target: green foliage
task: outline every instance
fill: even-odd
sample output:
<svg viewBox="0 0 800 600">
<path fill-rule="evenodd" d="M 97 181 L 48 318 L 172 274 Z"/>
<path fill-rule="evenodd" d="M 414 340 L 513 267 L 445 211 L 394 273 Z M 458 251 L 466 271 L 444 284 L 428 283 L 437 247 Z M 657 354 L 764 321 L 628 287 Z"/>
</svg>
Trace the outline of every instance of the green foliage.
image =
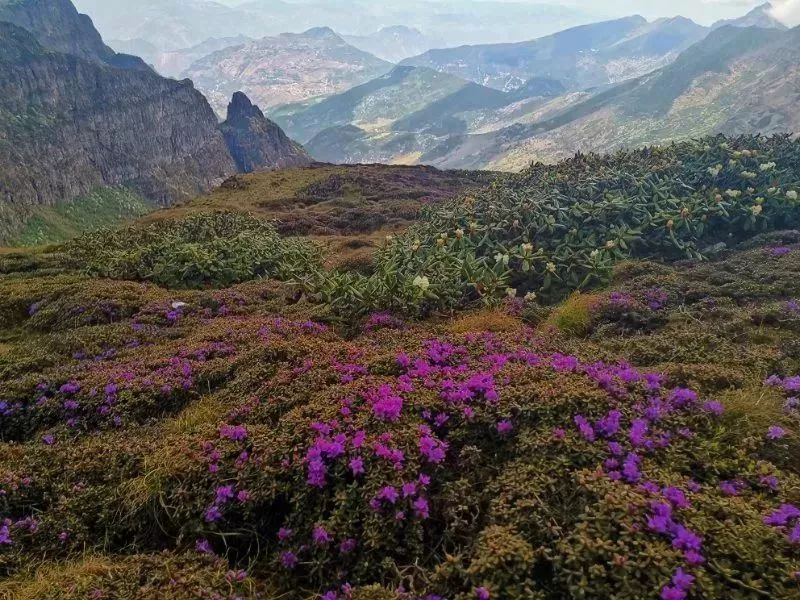
<svg viewBox="0 0 800 600">
<path fill-rule="evenodd" d="M 703 259 L 709 252 L 767 230 L 800 226 L 800 142 L 785 136 L 770 137 L 746 136 L 735 139 L 717 137 L 605 156 L 581 155 L 553 166 L 536 164 L 518 178 L 499 181 L 486 193 L 433 205 L 410 231 L 389 243 L 377 258 L 374 276 L 342 279 L 334 275 L 322 285 L 324 299 L 338 310 L 337 299 L 347 298 L 346 304 L 352 311 L 355 302 L 364 302 L 363 311 L 381 308 L 427 313 L 433 310 L 451 310 L 477 300 L 492 302 L 508 291 L 522 295 L 532 291 L 545 301 L 556 301 L 569 293 L 609 282 L 614 264 L 632 257 Z M 431 284 L 424 293 L 413 293 L 413 282 L 426 277 Z"/>
<path fill-rule="evenodd" d="M 6 227 L 7 231 L 0 231 L 0 235 L 6 234 L 6 242 L 12 246 L 30 246 L 62 242 L 81 234 L 102 228 L 116 226 L 128 220 L 143 216 L 153 210 L 153 204 L 127 188 L 100 188 L 71 202 L 49 207 L 38 207 L 31 209 L 18 226 Z"/>
<path fill-rule="evenodd" d="M 197 288 L 211 286 L 225 286 L 259 277 L 269 277 L 280 280 L 288 280 L 319 267 L 319 255 L 316 247 L 309 242 L 281 237 L 272 226 L 251 216 L 234 213 L 196 214 L 178 221 L 160 222 L 142 227 L 132 227 L 119 231 L 104 231 L 87 235 L 67 244 L 66 251 L 93 275 L 114 278 L 151 281 L 164 286 L 176 288 Z"/>
</svg>

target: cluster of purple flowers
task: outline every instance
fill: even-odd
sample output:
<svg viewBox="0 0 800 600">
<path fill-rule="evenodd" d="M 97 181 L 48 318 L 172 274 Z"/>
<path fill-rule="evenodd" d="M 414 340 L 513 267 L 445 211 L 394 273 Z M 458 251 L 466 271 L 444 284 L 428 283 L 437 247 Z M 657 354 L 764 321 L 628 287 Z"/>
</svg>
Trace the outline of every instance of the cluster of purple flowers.
<svg viewBox="0 0 800 600">
<path fill-rule="evenodd" d="M 782 504 L 779 508 L 769 515 L 764 518 L 764 523 L 769 526 L 779 528 L 787 532 L 787 538 L 790 543 L 795 544 L 800 544 L 800 509 L 792 504 Z"/>
<path fill-rule="evenodd" d="M 401 329 L 405 327 L 404 321 L 398 317 L 390 313 L 374 313 L 368 317 L 363 327 L 365 332 L 371 332 L 383 329 Z"/>
</svg>

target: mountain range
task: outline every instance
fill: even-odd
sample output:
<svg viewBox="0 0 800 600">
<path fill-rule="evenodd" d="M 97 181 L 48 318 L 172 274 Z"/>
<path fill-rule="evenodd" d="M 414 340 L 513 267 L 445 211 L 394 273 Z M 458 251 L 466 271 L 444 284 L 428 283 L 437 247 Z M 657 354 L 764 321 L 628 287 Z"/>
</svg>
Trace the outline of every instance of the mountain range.
<svg viewBox="0 0 800 600">
<path fill-rule="evenodd" d="M 392 65 L 347 43 L 343 38 L 326 26 L 309 30 L 301 34 L 283 34 L 279 36 L 262 38 L 242 45 L 229 47 L 209 55 L 195 62 L 183 72 L 182 77 L 190 78 L 205 95 L 220 115 L 232 93 L 241 90 L 265 109 L 285 104 L 338 93 L 370 80 L 390 70 Z"/>
<path fill-rule="evenodd" d="M 637 16 L 575 28 L 523 44 L 497 44 L 431 51 L 406 60 L 387 75 L 323 100 L 278 107 L 270 116 L 305 145 L 317 160 L 348 163 L 359 162 L 429 163 L 442 167 L 520 169 L 534 160 L 556 160 L 577 151 L 603 151 L 713 132 L 790 131 L 797 126 L 790 107 L 796 104 L 796 63 L 788 29 L 770 17 L 768 3 L 735 20 L 705 28 L 681 17 L 648 22 Z M 750 88 L 745 78 L 761 81 L 760 87 Z M 762 46 L 782 49 L 773 57 Z M 743 119 L 746 114 L 759 115 L 756 119 Z M 769 27 L 752 27 L 753 22 Z"/>
</svg>

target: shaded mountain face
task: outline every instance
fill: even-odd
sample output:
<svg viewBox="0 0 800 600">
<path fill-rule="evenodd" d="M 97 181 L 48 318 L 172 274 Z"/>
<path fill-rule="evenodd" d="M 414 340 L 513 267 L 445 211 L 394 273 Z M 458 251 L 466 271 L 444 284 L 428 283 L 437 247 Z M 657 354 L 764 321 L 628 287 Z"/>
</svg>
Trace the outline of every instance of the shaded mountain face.
<svg viewBox="0 0 800 600">
<path fill-rule="evenodd" d="M 310 164 L 311 160 L 301 145 L 289 139 L 279 126 L 266 118 L 258 107 L 253 105 L 244 93 L 236 92 L 228 106 L 226 121 L 220 127 L 229 150 L 240 172 L 247 173 L 266 168 L 277 168 L 303 166 Z"/>
<path fill-rule="evenodd" d="M 536 160 L 550 162 L 577 152 L 606 151 L 722 132 L 730 134 L 757 133 L 773 134 L 800 130 L 800 114 L 797 110 L 800 91 L 800 28 L 786 31 L 775 29 L 724 27 L 716 30 L 704 40 L 686 51 L 672 64 L 645 76 L 587 96 L 572 104 L 547 113 L 541 118 L 526 121 L 522 119 L 507 127 L 478 135 L 468 135 L 421 156 L 421 161 L 440 165 L 465 167 L 470 165 L 516 170 Z"/>
<path fill-rule="evenodd" d="M 32 33 L 44 48 L 76 56 L 86 60 L 100 62 L 124 68 L 133 68 L 146 69 L 147 67 L 141 60 L 133 56 L 117 54 L 105 44 L 88 16 L 79 13 L 70 0 L 0 0 L 0 21 L 12 23 Z"/>
<path fill-rule="evenodd" d="M 422 55 L 405 60 L 403 64 L 422 66 L 450 73 L 480 84 L 506 91 L 515 90 L 534 77 L 544 77 L 558 81 L 569 90 L 579 90 L 620 81 L 646 73 L 667 63 L 683 50 L 704 37 L 709 30 L 685 18 L 667 19 L 649 23 L 640 16 L 626 18 L 578 27 L 532 41 L 512 44 L 499 44 L 432 50 Z"/>
<path fill-rule="evenodd" d="M 208 99 L 218 114 L 222 114 L 231 95 L 240 89 L 264 109 L 340 92 L 370 80 L 390 70 L 391 64 L 352 46 L 329 28 L 316 28 L 301 34 L 285 34 L 275 37 L 268 37 L 240 46 L 229 48 L 212 54 L 192 64 L 181 76 L 191 78 Z"/>
<path fill-rule="evenodd" d="M 0 201 L 18 205 L 50 205 L 71 200 L 98 187 L 119 185 L 136 189 L 149 198 L 165 203 L 197 194 L 236 170 L 210 107 L 190 83 L 165 79 L 150 70 L 119 69 L 71 55 L 48 51 L 39 44 L 31 33 L 10 23 L 0 22 L 0 128 Z"/>
<path fill-rule="evenodd" d="M 16 0 L 2 5 L 4 17 L 29 24 L 31 30 L 0 20 L 0 211 L 6 236 L 34 212 L 82 198 L 99 190 L 115 188 L 116 197 L 128 197 L 125 188 L 164 205 L 202 193 L 237 172 L 237 162 L 244 171 L 308 163 L 307 155 L 242 95 L 233 100 L 231 117 L 221 130 L 209 104 L 188 80 L 177 81 L 159 76 L 139 59 L 117 54 L 104 45 L 89 21 L 59 0 Z"/>
<path fill-rule="evenodd" d="M 442 43 L 431 37 L 425 35 L 417 29 L 404 26 L 385 27 L 368 36 L 343 36 L 346 41 L 356 47 L 389 62 L 397 63 L 407 58 L 421 54 L 433 48 L 442 47 Z"/>
</svg>

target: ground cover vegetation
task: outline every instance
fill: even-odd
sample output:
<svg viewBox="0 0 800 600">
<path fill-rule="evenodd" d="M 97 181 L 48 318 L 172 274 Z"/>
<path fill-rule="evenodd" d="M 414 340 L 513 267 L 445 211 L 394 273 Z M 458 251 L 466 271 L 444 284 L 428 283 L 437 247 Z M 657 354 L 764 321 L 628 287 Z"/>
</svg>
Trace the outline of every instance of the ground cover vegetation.
<svg viewBox="0 0 800 600">
<path fill-rule="evenodd" d="M 798 143 L 788 138 L 713 139 L 602 157 L 581 157 L 463 192 L 460 202 L 439 198 L 371 254 L 369 267 L 331 266 L 315 236 L 288 236 L 259 217 L 190 206 L 117 232 L 92 234 L 53 249 L 0 256 L 0 592 L 14 598 L 315 598 L 335 599 L 790 598 L 800 594 L 800 234 L 798 230 Z"/>
</svg>

